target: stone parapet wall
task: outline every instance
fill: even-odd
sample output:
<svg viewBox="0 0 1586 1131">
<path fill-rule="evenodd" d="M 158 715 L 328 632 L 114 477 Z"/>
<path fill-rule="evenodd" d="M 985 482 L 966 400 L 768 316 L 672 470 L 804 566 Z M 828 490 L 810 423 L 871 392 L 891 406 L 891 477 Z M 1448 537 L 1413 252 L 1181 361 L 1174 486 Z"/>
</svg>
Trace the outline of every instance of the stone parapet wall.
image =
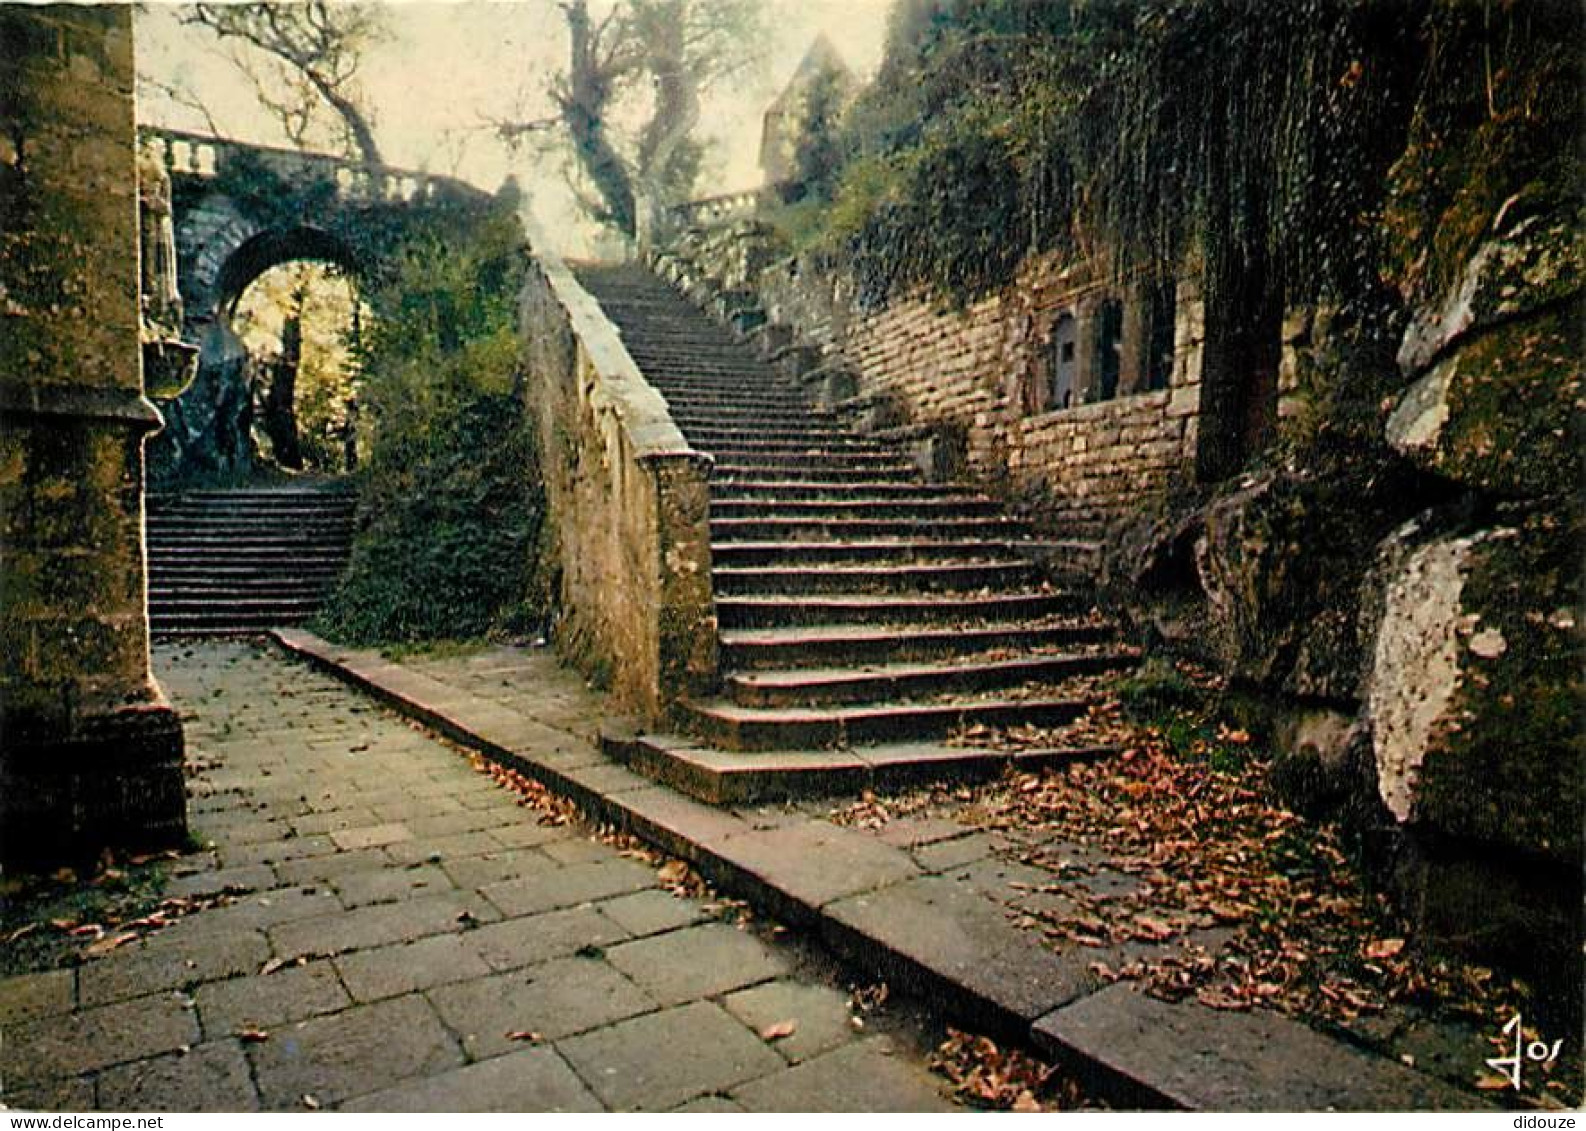
<svg viewBox="0 0 1586 1131">
<path fill-rule="evenodd" d="M 664 719 L 679 696 L 708 687 L 715 680 L 717 631 L 710 562 L 708 456 L 693 450 L 672 421 L 664 400 L 644 379 L 609 320 L 562 262 L 543 252 L 532 266 L 521 297 L 520 314 L 531 401 L 537 414 L 541 464 L 549 516 L 548 568 L 558 574 L 557 648 L 586 675 L 609 687 L 619 705 L 653 723 Z"/>
<path fill-rule="evenodd" d="M 749 220 L 719 228 L 691 233 L 655 259 L 657 269 L 694 295 L 737 295 L 763 310 L 769 328 L 759 332 L 769 354 L 802 344 L 817 362 L 817 380 L 839 370 L 850 377 L 837 394 L 816 387 L 821 402 L 847 410 L 860 428 L 918 439 L 934 436 L 954 457 L 934 462 L 938 473 L 967 474 L 1025 510 L 1041 526 L 1067 534 L 1094 535 L 1193 474 L 1201 401 L 1202 314 L 1193 286 L 1180 284 L 1175 316 L 1171 370 L 1166 388 L 1138 392 L 1126 377 L 1112 398 L 1056 408 L 1043 404 L 1050 378 L 1053 325 L 1066 312 L 1084 326 L 1102 300 L 1119 294 L 1051 256 L 1035 258 L 1007 289 L 957 309 L 917 296 L 867 310 L 842 274 L 808 258 L 774 258 L 769 231 Z M 1140 355 L 1126 324 L 1121 358 L 1126 374 L 1139 365 Z M 1094 347 L 1082 336 L 1078 364 L 1090 365 Z"/>
</svg>

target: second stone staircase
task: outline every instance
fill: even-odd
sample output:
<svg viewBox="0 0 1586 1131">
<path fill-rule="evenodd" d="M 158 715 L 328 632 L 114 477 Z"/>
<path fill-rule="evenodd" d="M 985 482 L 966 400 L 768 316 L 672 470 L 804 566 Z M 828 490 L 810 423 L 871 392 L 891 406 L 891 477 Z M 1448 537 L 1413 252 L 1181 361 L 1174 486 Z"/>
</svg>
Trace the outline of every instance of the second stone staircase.
<svg viewBox="0 0 1586 1131">
<path fill-rule="evenodd" d="M 813 407 L 800 387 L 758 357 L 749 346 L 642 267 L 578 267 L 577 275 L 621 332 L 630 353 L 694 448 L 713 456 L 710 521 L 722 675 L 719 695 L 683 704 L 683 736 L 614 736 L 607 745 L 639 768 L 709 800 L 728 801 L 850 789 L 885 780 L 995 769 L 1009 760 L 1038 762 L 1100 754 L 1097 744 L 1065 734 L 1091 707 L 1093 677 L 1135 661 L 1083 590 L 1054 584 L 1039 565 L 1043 543 L 995 502 L 970 486 L 926 482 L 901 450 L 848 428 L 837 414 Z"/>
<path fill-rule="evenodd" d="M 197 491 L 149 495 L 147 507 L 147 536 L 150 628 L 153 635 L 161 637 L 248 633 L 308 621 L 319 609 L 325 595 L 348 563 L 356 497 L 347 490 L 319 486 Z"/>
</svg>

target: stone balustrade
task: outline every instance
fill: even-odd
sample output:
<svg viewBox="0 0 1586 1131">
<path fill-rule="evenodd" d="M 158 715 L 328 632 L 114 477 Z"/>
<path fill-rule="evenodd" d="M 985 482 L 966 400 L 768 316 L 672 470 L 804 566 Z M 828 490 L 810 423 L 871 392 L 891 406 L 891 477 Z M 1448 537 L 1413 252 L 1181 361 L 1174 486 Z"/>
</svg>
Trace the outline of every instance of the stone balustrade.
<svg viewBox="0 0 1586 1131">
<path fill-rule="evenodd" d="M 664 399 L 646 380 L 601 307 L 535 233 L 531 215 L 523 218 L 536 250 L 519 304 L 530 398 L 537 413 L 542 471 L 553 544 L 546 548 L 547 566 L 559 576 L 557 647 L 568 660 L 611 691 L 617 703 L 652 723 L 664 720 L 679 697 L 706 689 L 716 680 L 717 630 L 711 575 L 708 478 L 711 457 L 692 449 L 675 423 Z"/>
<path fill-rule="evenodd" d="M 456 178 L 387 166 L 371 166 L 342 156 L 267 146 L 176 130 L 142 127 L 138 133 L 145 151 L 151 153 L 175 179 L 188 178 L 213 179 L 239 158 L 257 162 L 276 175 L 291 181 L 327 180 L 336 183 L 339 194 L 351 200 L 373 203 L 423 202 L 443 193 L 484 196 L 483 191 Z"/>
<path fill-rule="evenodd" d="M 669 218 L 674 226 L 679 229 L 706 227 L 726 221 L 754 215 L 766 200 L 767 191 L 764 187 L 700 199 L 672 207 L 668 212 Z"/>
</svg>

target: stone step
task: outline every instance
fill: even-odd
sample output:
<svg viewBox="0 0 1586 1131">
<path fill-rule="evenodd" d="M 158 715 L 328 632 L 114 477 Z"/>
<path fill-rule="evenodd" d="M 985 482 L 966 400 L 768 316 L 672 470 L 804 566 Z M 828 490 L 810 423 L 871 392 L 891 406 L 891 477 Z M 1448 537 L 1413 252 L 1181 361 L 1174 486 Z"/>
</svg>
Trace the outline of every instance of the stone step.
<svg viewBox="0 0 1586 1131">
<path fill-rule="evenodd" d="M 223 602 L 212 602 L 203 595 L 183 593 L 175 596 L 166 597 L 155 603 L 151 595 L 151 612 L 157 609 L 161 614 L 180 615 L 190 613 L 196 614 L 213 611 L 239 616 L 268 615 L 281 613 L 310 615 L 319 609 L 320 599 L 318 595 L 289 596 L 276 598 L 252 597 L 241 597 Z"/>
<path fill-rule="evenodd" d="M 950 693 L 973 693 L 1034 683 L 1055 683 L 1074 676 L 1098 674 L 1134 666 L 1138 656 L 1122 648 L 1095 652 L 1023 655 L 1012 659 L 930 664 L 907 663 L 881 664 L 861 668 L 849 667 L 785 669 L 768 672 L 736 672 L 724 680 L 725 694 L 737 705 L 768 708 L 904 700 Z"/>
<path fill-rule="evenodd" d="M 978 725 L 999 726 L 1031 725 L 1044 727 L 1062 725 L 1083 715 L 1092 702 L 1083 696 L 1024 699 L 997 698 L 934 704 L 872 704 L 803 708 L 747 708 L 725 700 L 683 703 L 682 712 L 685 728 L 721 749 L 736 751 L 763 751 L 806 747 L 825 748 L 903 740 L 944 737 L 956 730 Z"/>
<path fill-rule="evenodd" d="M 972 517 L 923 517 L 906 515 L 889 518 L 829 517 L 734 517 L 712 518 L 710 523 L 713 542 L 820 540 L 842 541 L 939 535 L 951 538 L 1006 538 L 1019 536 L 1025 529 L 1019 522 L 999 515 Z"/>
<path fill-rule="evenodd" d="M 708 440 L 690 438 L 698 447 L 727 456 L 753 456 L 792 457 L 815 461 L 823 460 L 826 456 L 869 457 L 883 461 L 894 461 L 898 457 L 891 449 L 872 440 L 857 439 L 844 436 L 826 437 L 813 441 L 806 439 L 765 439 L 758 436 L 734 438 L 718 435 L 716 439 Z"/>
<path fill-rule="evenodd" d="M 198 517 L 173 518 L 169 516 L 148 518 L 146 529 L 165 539 L 178 540 L 189 537 L 274 537 L 288 533 L 295 538 L 320 537 L 334 541 L 346 539 L 355 527 L 352 519 L 293 519 L 287 522 L 276 522 L 247 519 L 206 520 Z"/>
<path fill-rule="evenodd" d="M 1082 601 L 1074 595 L 1042 592 L 963 595 L 888 594 L 783 596 L 720 596 L 717 601 L 717 618 L 724 629 L 801 626 L 869 625 L 905 625 L 988 622 L 1049 617 L 1073 611 Z"/>
<path fill-rule="evenodd" d="M 832 479 L 857 473 L 856 478 L 887 476 L 897 479 L 906 479 L 918 475 L 917 470 L 903 459 L 884 455 L 860 454 L 827 454 L 818 461 L 781 454 L 712 453 L 710 449 L 702 447 L 698 450 L 714 455 L 717 477 L 744 478 L 794 478 L 801 474 L 816 479 Z"/>
<path fill-rule="evenodd" d="M 716 805 L 760 804 L 843 794 L 855 796 L 867 789 L 884 790 L 943 780 L 968 781 L 997 777 L 1011 766 L 1025 772 L 1116 755 L 1117 747 L 1092 744 L 1007 751 L 951 746 L 938 741 L 892 742 L 841 749 L 803 749 L 750 753 L 715 750 L 679 735 L 635 735 L 611 729 L 602 732 L 602 750 L 634 771 L 699 800 Z"/>
<path fill-rule="evenodd" d="M 842 481 L 763 479 L 759 480 L 741 479 L 713 482 L 712 498 L 724 501 L 759 500 L 776 501 L 830 499 L 844 500 L 861 496 L 890 499 L 934 498 L 973 495 L 973 489 L 957 484 L 930 484 L 894 479 L 875 478 L 870 480 Z"/>
<path fill-rule="evenodd" d="M 978 656 L 995 650 L 1008 652 L 1099 643 L 1115 639 L 1115 627 L 1097 620 L 1072 620 L 1042 624 L 1000 623 L 946 627 L 922 624 L 886 625 L 801 625 L 722 630 L 720 639 L 721 665 L 727 670 L 765 670 L 813 666 L 836 666 Z"/>
<path fill-rule="evenodd" d="M 803 563 L 961 563 L 1003 561 L 1024 556 L 1026 544 L 1015 540 L 935 539 L 923 538 L 816 542 L 808 541 L 715 542 L 712 546 L 713 561 L 719 567 L 788 566 Z"/>
<path fill-rule="evenodd" d="M 832 520 L 902 518 L 933 524 L 940 520 L 1000 517 L 1000 509 L 996 503 L 982 497 L 955 495 L 910 498 L 866 497 L 856 493 L 854 497 L 815 499 L 712 499 L 709 512 L 713 519 L 775 519 L 782 518 Z"/>
<path fill-rule="evenodd" d="M 290 569 L 261 564 L 250 559 L 243 559 L 235 562 L 217 561 L 194 562 L 177 559 L 150 564 L 150 582 L 162 578 L 178 581 L 190 579 L 197 581 L 210 580 L 214 581 L 263 579 L 335 577 L 342 569 L 342 557 L 326 554 L 320 560 L 307 562 L 294 557 Z"/>
<path fill-rule="evenodd" d="M 834 443 L 853 443 L 857 438 L 834 424 L 805 423 L 793 420 L 781 424 L 760 420 L 752 433 L 756 440 L 813 446 Z M 693 442 L 700 443 L 738 440 L 746 435 L 743 421 L 706 424 L 684 424 L 674 413 L 673 420 Z"/>
<path fill-rule="evenodd" d="M 918 484 L 920 480 L 916 469 L 900 460 L 893 467 L 846 467 L 829 460 L 818 466 L 805 461 L 758 459 L 751 462 L 737 457 L 717 459 L 711 474 L 712 484 L 729 484 L 734 482 L 773 479 L 784 481 L 825 482 L 851 482 L 860 483 L 880 479 L 886 482 L 901 484 Z"/>
<path fill-rule="evenodd" d="M 1027 561 L 969 563 L 875 563 L 859 566 L 837 566 L 826 564 L 732 567 L 716 566 L 712 576 L 719 596 L 865 593 L 880 591 L 892 593 L 925 592 L 963 592 L 982 589 L 1013 588 L 1035 584 L 1039 579 L 1037 568 Z"/>
</svg>

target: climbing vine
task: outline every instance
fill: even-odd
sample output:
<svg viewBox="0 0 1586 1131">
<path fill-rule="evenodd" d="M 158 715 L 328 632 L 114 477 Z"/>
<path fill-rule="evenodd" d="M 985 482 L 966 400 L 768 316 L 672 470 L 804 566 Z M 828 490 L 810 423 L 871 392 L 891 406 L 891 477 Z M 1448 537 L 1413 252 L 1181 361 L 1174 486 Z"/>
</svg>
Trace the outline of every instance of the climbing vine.
<svg viewBox="0 0 1586 1131">
<path fill-rule="evenodd" d="M 490 214 L 467 221 L 438 215 L 409 231 L 366 296 L 375 317 L 359 346 L 362 374 L 359 412 L 363 451 L 358 522 L 350 566 L 320 619 L 319 629 L 337 640 L 362 644 L 465 638 L 524 627 L 535 617 L 528 599 L 540 509 L 538 474 L 518 378 L 516 304 L 524 263 L 523 237 L 510 210 L 500 205 Z"/>
</svg>

